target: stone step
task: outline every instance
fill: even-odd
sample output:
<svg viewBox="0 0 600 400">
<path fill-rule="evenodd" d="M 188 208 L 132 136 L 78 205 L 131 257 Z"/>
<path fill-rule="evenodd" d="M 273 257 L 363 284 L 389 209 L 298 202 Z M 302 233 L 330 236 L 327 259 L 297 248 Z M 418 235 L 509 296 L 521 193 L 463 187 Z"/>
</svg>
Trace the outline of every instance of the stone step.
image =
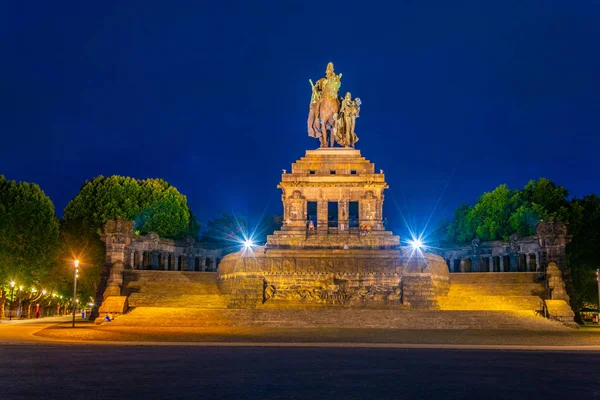
<svg viewBox="0 0 600 400">
<path fill-rule="evenodd" d="M 135 293 L 129 296 L 129 307 L 162 307 L 203 308 L 226 308 L 230 301 L 230 297 L 226 295 L 159 295 L 161 294 L 144 295 Z"/>
<path fill-rule="evenodd" d="M 448 295 L 505 295 L 503 296 L 512 295 L 528 296 L 533 295 L 539 296 L 544 294 L 545 290 L 543 286 L 538 284 L 507 284 L 503 283 L 489 284 L 469 284 L 452 282 L 450 285 L 450 289 Z"/>
<path fill-rule="evenodd" d="M 440 296 L 436 299 L 441 310 L 537 310 L 541 309 L 541 298 L 537 296 L 460 296 L 456 295 L 452 296 Z"/>
<path fill-rule="evenodd" d="M 539 317 L 532 311 L 434 311 L 333 309 L 315 310 L 234 310 L 230 309 L 216 310 L 186 308 L 138 307 L 117 319 L 111 324 L 127 326 L 203 327 L 229 327 L 252 326 L 294 328 L 323 327 L 338 328 L 384 328 L 407 329 L 496 329 L 552 331 L 569 329 L 562 324 Z"/>
<path fill-rule="evenodd" d="M 539 272 L 495 272 L 491 273 L 481 272 L 471 272 L 467 273 L 450 273 L 450 283 L 455 283 L 482 284 L 480 283 L 499 284 L 511 284 L 534 283 L 535 278 L 539 276 Z"/>
<path fill-rule="evenodd" d="M 124 286 L 124 290 L 129 294 L 138 293 L 148 293 L 150 294 L 159 293 L 179 295 L 186 294 L 204 294 L 208 295 L 213 294 L 221 294 L 216 284 L 206 284 L 190 283 L 186 284 L 172 283 L 129 283 Z"/>
<path fill-rule="evenodd" d="M 216 283 L 217 277 L 217 272 L 196 272 L 174 271 L 160 271 L 138 270 L 126 270 L 124 273 L 124 282 L 126 283 L 138 282 L 142 283 L 161 282 L 167 282 L 190 283 L 194 282 L 199 283 Z"/>
</svg>

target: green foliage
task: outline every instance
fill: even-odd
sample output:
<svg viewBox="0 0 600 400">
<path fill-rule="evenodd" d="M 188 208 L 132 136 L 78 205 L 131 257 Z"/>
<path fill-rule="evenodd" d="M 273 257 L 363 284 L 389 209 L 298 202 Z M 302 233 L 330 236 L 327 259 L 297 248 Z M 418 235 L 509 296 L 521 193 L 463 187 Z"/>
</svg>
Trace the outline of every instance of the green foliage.
<svg viewBox="0 0 600 400">
<path fill-rule="evenodd" d="M 547 179 L 542 178 L 537 181 L 530 180 L 522 190 L 511 190 L 504 184 L 499 186 L 491 192 L 487 192 L 482 195 L 474 206 L 462 205 L 455 211 L 454 218 L 449 224 L 446 236 L 446 241 L 465 243 L 477 237 L 483 241 L 498 240 L 508 240 L 511 234 L 517 233 L 524 237 L 534 234 L 536 225 L 541 220 L 553 219 L 567 221 L 570 214 L 569 204 L 566 199 L 568 192 L 561 186 L 557 186 Z"/>
<path fill-rule="evenodd" d="M 474 239 L 476 232 L 476 226 L 472 224 L 472 220 L 468 217 L 473 207 L 463 204 L 455 210 L 453 219 L 447 223 L 447 239 L 452 242 L 458 242 L 462 243 Z"/>
<path fill-rule="evenodd" d="M 154 231 L 162 237 L 171 238 L 197 237 L 200 227 L 195 217 L 190 210 L 185 196 L 178 192 L 176 188 L 161 179 L 152 179 L 138 180 L 134 178 L 119 176 L 102 177 L 98 176 L 82 185 L 79 193 L 69 202 L 64 212 L 64 219 L 61 226 L 61 258 L 70 262 L 77 257 L 81 262 L 81 288 L 86 298 L 95 294 L 100 282 L 100 277 L 105 257 L 105 249 L 99 235 L 106 222 L 117 217 L 135 221 L 135 234 L 146 234 Z"/>
<path fill-rule="evenodd" d="M 38 185 L 24 182 L 10 181 L 0 174 L 0 298 L 5 298 L 11 280 L 15 280 L 18 284 L 27 286 L 36 285 L 48 276 L 55 264 L 58 245 L 59 225 L 55 213 L 53 204 Z M 0 307 L 0 315 L 4 308 Z"/>
<path fill-rule="evenodd" d="M 577 304 L 591 304 L 598 305 L 598 293 L 595 270 L 600 267 L 600 199 L 597 195 L 593 194 L 580 199 L 572 199 L 570 208 L 569 231 L 572 236 L 572 241 L 567 247 L 568 263 L 572 270 L 572 280 L 577 292 Z"/>
<path fill-rule="evenodd" d="M 501 185 L 491 192 L 483 194 L 474 206 L 462 205 L 456 209 L 452 220 L 446 223 L 446 241 L 464 243 L 477 237 L 484 241 L 502 239 L 506 241 L 513 232 L 524 236 L 535 235 L 535 226 L 542 220 L 557 220 L 569 223 L 569 232 L 572 236 L 572 241 L 567 247 L 568 264 L 571 270 L 571 276 L 575 292 L 574 304 L 598 304 L 598 294 L 595 270 L 600 267 L 600 198 L 593 194 L 580 199 L 567 200 L 568 192 L 564 187 L 555 185 L 552 181 L 542 178 L 537 181 L 530 180 L 522 190 L 509 190 L 506 185 Z"/>
<path fill-rule="evenodd" d="M 65 221 L 80 221 L 81 228 L 87 231 L 97 231 L 109 220 L 118 217 L 136 222 L 136 228 L 143 234 L 153 231 L 166 238 L 181 238 L 189 235 L 198 225 L 188 207 L 186 197 L 162 179 L 154 179 L 138 180 L 134 178 L 118 176 L 105 177 L 99 176 L 85 183 L 75 198 L 71 200 L 65 209 L 64 214 Z"/>
</svg>

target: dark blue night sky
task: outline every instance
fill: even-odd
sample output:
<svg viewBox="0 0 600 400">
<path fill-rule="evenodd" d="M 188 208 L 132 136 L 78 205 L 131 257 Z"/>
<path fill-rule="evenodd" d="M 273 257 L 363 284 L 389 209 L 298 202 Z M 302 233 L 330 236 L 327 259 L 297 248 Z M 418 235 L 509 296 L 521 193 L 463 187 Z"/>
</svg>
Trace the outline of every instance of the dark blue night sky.
<svg viewBox="0 0 600 400">
<path fill-rule="evenodd" d="M 338 2 L 278 1 L 203 2 L 101 1 L 90 2 L 0 1 L 0 173 L 11 179 L 37 182 L 54 201 L 58 216 L 85 180 L 100 174 L 164 178 L 186 195 L 193 210 L 203 222 L 227 210 L 256 219 L 266 207 L 268 213 L 281 213 L 280 191 L 276 188 L 282 170 L 319 143 L 306 135 L 306 121 L 311 91 L 308 80 L 323 77 L 327 61 L 333 61 L 337 73 L 343 73 L 341 93 L 349 91 L 363 101 L 357 128 L 361 153 L 385 171 L 389 187 L 384 211 L 395 230 L 401 225 L 397 205 L 416 228 L 422 228 L 443 193 L 431 221 L 446 217 L 462 202 L 473 203 L 478 195 L 503 183 L 519 189 L 530 179 L 548 177 L 578 196 L 600 191 L 599 161 L 600 128 L 600 3 L 588 1 L 443 1 Z"/>
</svg>

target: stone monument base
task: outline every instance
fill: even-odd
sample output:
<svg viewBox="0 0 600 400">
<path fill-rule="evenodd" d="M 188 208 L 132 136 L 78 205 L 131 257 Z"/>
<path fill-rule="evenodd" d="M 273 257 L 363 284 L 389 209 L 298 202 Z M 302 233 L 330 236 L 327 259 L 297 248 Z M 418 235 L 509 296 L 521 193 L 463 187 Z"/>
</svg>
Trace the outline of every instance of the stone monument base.
<svg viewBox="0 0 600 400">
<path fill-rule="evenodd" d="M 403 250 L 378 250 L 268 249 L 262 247 L 249 251 L 233 253 L 225 257 L 219 265 L 217 281 L 221 292 L 231 296 L 230 308 L 311 308 L 332 307 L 437 309 L 436 296 L 447 294 L 450 274 L 442 257 L 427 253 L 421 257 L 406 255 Z"/>
</svg>

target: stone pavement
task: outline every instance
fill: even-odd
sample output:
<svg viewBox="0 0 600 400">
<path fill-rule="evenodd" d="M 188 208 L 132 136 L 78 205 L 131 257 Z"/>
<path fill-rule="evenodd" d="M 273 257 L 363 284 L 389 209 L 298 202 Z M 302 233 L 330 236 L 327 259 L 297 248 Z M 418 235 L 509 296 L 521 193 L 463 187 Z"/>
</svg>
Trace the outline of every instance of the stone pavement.
<svg viewBox="0 0 600 400">
<path fill-rule="evenodd" d="M 39 331 L 57 324 L 65 323 L 72 320 L 72 316 L 63 316 L 61 317 L 51 317 L 35 319 L 25 319 L 19 320 L 13 319 L 12 321 L 6 320 L 0 320 L 0 342 L 39 342 L 41 339 L 32 335 Z M 81 322 L 81 317 L 75 319 Z"/>
</svg>

